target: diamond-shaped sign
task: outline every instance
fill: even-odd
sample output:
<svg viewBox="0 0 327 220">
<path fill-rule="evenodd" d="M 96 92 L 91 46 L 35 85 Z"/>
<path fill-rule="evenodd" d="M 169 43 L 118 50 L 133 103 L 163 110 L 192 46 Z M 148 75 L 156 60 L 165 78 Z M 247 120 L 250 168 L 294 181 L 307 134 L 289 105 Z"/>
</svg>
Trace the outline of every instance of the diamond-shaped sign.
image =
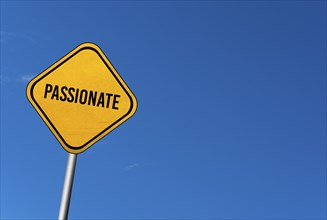
<svg viewBox="0 0 327 220">
<path fill-rule="evenodd" d="M 91 43 L 84 43 L 79 46 L 66 55 L 43 72 L 30 81 L 27 87 L 27 95 L 28 99 L 63 147 L 67 151 L 71 153 L 81 153 L 128 119 L 135 113 L 137 106 L 136 98 L 123 80 L 99 47 Z"/>
</svg>

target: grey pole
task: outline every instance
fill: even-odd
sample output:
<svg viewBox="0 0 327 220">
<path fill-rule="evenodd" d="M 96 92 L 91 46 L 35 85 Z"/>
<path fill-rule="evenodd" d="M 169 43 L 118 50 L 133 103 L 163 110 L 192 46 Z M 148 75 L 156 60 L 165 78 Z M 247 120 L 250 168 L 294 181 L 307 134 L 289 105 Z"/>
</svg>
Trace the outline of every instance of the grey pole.
<svg viewBox="0 0 327 220">
<path fill-rule="evenodd" d="M 61 202 L 60 206 L 60 210 L 58 219 L 61 220 L 66 220 L 68 216 L 69 207 L 74 177 L 75 167 L 76 166 L 77 154 L 73 154 L 69 153 L 67 163 L 66 171 L 63 189 L 62 194 Z"/>
</svg>

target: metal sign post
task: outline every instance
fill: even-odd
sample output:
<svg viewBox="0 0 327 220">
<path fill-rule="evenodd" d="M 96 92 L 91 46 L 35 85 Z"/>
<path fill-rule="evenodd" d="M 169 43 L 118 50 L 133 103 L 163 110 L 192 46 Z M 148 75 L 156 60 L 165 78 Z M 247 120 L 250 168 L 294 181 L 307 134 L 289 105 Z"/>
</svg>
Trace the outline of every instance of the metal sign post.
<svg viewBox="0 0 327 220">
<path fill-rule="evenodd" d="M 67 163 L 66 171 L 63 189 L 62 193 L 62 197 L 60 207 L 59 215 L 58 219 L 61 220 L 66 220 L 68 216 L 69 207 L 74 177 L 75 170 L 77 157 L 77 154 L 75 154 L 69 153 Z"/>
</svg>

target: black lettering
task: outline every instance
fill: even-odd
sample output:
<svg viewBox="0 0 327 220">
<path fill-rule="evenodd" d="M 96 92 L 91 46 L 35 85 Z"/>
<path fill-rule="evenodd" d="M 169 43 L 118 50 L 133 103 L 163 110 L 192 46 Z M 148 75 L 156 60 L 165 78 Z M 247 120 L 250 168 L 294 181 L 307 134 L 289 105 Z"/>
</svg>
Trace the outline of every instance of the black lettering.
<svg viewBox="0 0 327 220">
<path fill-rule="evenodd" d="M 101 92 L 98 100 L 97 106 L 102 105 L 103 108 L 104 106 L 104 94 L 105 93 Z"/>
<path fill-rule="evenodd" d="M 76 92 L 75 101 L 73 102 L 77 103 L 79 94 L 79 89 L 76 89 Z"/>
<path fill-rule="evenodd" d="M 84 90 L 81 90 L 79 102 L 82 104 L 85 104 L 87 101 L 87 97 L 88 93 L 87 90 L 83 89 Z M 85 94 L 84 96 L 83 98 L 83 94 Z"/>
<path fill-rule="evenodd" d="M 112 109 L 114 109 L 118 110 L 118 106 L 117 108 L 115 104 L 117 103 L 117 104 L 120 102 L 115 99 L 120 97 L 120 95 L 114 95 L 113 105 Z"/>
<path fill-rule="evenodd" d="M 107 98 L 107 103 L 106 108 L 109 108 L 110 98 L 112 95 L 113 94 L 107 93 L 106 93 L 108 100 Z"/>
<path fill-rule="evenodd" d="M 109 93 L 89 90 L 85 89 L 82 89 L 71 87 L 47 84 L 45 85 L 44 98 L 50 97 L 53 100 L 59 100 L 64 102 L 66 101 L 72 103 L 78 103 L 83 105 L 86 104 L 90 106 L 95 106 L 105 108 L 110 108 L 115 110 L 119 110 L 120 97 L 122 96 L 115 94 Z"/>
<path fill-rule="evenodd" d="M 62 96 L 60 96 L 60 100 L 62 101 L 66 101 L 67 97 L 67 95 L 65 91 L 66 90 L 67 92 L 68 88 L 66 86 L 62 86 L 64 87 L 61 87 L 61 90 Z"/>
<path fill-rule="evenodd" d="M 48 97 L 47 96 L 47 92 L 48 93 L 52 91 L 52 85 L 50 84 L 46 84 L 45 89 L 44 98 Z"/>
<path fill-rule="evenodd" d="M 88 104 L 89 106 L 92 101 L 92 105 L 95 106 L 96 104 L 96 100 L 97 94 L 96 90 L 94 93 L 92 90 L 89 92 L 89 95 Z"/>
<path fill-rule="evenodd" d="M 71 88 L 68 89 L 68 90 L 70 97 L 68 98 L 67 99 L 68 102 L 73 102 L 74 100 L 74 96 L 72 92 L 76 91 L 75 90 L 75 89 L 71 87 Z"/>
<path fill-rule="evenodd" d="M 55 85 L 51 98 L 51 99 L 56 98 L 57 101 L 59 97 L 58 92 L 59 88 L 58 85 Z"/>
</svg>

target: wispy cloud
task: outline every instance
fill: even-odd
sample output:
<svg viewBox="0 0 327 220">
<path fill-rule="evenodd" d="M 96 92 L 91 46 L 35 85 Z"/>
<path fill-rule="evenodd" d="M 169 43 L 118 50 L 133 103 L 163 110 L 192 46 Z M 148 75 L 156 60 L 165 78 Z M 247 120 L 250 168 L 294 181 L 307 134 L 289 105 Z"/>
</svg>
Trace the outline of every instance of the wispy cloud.
<svg viewBox="0 0 327 220">
<path fill-rule="evenodd" d="M 20 81 L 27 82 L 28 82 L 35 76 L 29 75 L 23 75 L 22 77 L 21 75 Z"/>
<path fill-rule="evenodd" d="M 13 76 L 13 74 L 9 74 L 10 75 L 12 76 L 8 76 L 8 74 L 4 74 L 1 74 L 0 77 L 0 82 L 1 84 L 16 83 L 24 83 L 28 82 L 34 78 L 34 75 L 30 74 L 27 74 L 19 76 Z"/>
<path fill-rule="evenodd" d="M 1 43 L 5 43 L 7 41 L 11 39 L 25 40 L 26 41 L 32 42 L 36 44 L 38 44 L 38 39 L 30 34 L 14 32 L 2 31 L 0 31 L 0 35 Z"/>
<path fill-rule="evenodd" d="M 17 69 L 17 68 L 10 66 L 2 65 L 0 68 L 1 75 L 0 73 L 0 79 L 2 83 L 22 83 L 28 82 L 35 77 L 35 74 L 31 74 L 31 72 L 29 71 L 22 71 Z"/>
<path fill-rule="evenodd" d="M 140 163 L 133 163 L 135 164 L 128 165 L 122 168 L 122 171 L 126 172 L 131 170 L 135 168 L 140 166 Z"/>
</svg>

